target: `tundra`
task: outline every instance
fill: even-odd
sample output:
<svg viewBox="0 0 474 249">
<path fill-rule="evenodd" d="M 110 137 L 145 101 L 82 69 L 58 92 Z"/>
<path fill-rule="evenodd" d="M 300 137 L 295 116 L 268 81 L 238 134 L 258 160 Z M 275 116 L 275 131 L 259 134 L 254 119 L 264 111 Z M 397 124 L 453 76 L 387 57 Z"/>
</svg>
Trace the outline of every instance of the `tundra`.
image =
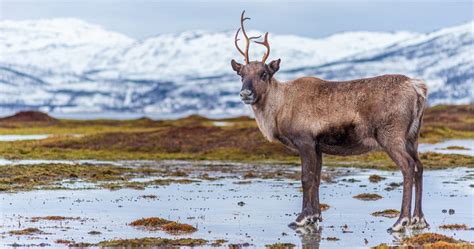
<svg viewBox="0 0 474 249">
<path fill-rule="evenodd" d="M 272 142 L 278 141 L 300 154 L 302 168 L 301 177 L 303 192 L 302 211 L 289 226 L 308 226 L 322 221 L 319 197 L 323 153 L 330 155 L 357 155 L 376 150 L 383 150 L 401 170 L 403 177 L 403 195 L 400 216 L 388 231 L 400 231 L 408 227 L 420 229 L 428 226 L 422 211 L 423 166 L 418 155 L 418 139 L 427 96 L 427 87 L 423 81 L 402 75 L 385 75 L 368 78 L 345 81 L 329 81 L 313 77 L 303 77 L 281 83 L 274 77 L 280 67 L 280 59 L 265 63 L 270 54 L 270 46 L 268 40 L 268 31 L 264 36 L 263 41 L 255 41 L 261 37 L 248 37 L 244 27 L 244 22 L 251 18 L 245 17 L 245 11 L 241 13 L 240 26 L 235 36 L 235 45 L 244 58 L 244 65 L 232 60 L 231 67 L 241 77 L 242 85 L 240 96 L 243 102 L 251 106 L 259 129 L 265 138 Z M 266 52 L 261 61 L 250 61 L 248 53 L 251 40 L 266 47 Z M 246 43 L 243 51 L 238 45 L 240 30 Z M 411 215 L 412 191 L 415 187 L 415 203 L 413 215 Z"/>
</svg>

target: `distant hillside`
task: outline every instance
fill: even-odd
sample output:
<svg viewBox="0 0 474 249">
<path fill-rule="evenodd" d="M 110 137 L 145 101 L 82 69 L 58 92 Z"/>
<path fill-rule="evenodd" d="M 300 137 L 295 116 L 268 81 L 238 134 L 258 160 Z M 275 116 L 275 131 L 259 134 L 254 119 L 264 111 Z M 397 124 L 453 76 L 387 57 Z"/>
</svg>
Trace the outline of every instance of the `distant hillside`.
<svg viewBox="0 0 474 249">
<path fill-rule="evenodd" d="M 35 111 L 22 111 L 10 116 L 0 118 L 0 123 L 6 122 L 4 123 L 19 122 L 23 123 L 26 122 L 45 122 L 50 123 L 57 122 L 58 120 L 49 116 L 50 115 L 41 112 Z"/>
<path fill-rule="evenodd" d="M 117 33 L 105 30 L 98 26 L 74 19 L 54 19 L 33 21 L 1 21 L 0 58 L 0 110 L 13 111 L 30 109 L 48 112 L 86 112 L 129 112 L 149 114 L 192 114 L 232 116 L 249 114 L 249 109 L 240 102 L 238 92 L 241 86 L 238 78 L 229 67 L 231 58 L 241 59 L 233 46 L 233 32 L 215 32 L 193 31 L 176 34 L 166 34 L 138 41 Z M 277 79 L 284 80 L 304 75 L 310 75 L 331 80 L 336 79 L 341 80 L 390 73 L 401 73 L 413 77 L 425 79 L 430 88 L 429 95 L 430 104 L 451 103 L 474 103 L 474 62 L 472 58 L 474 49 L 474 22 L 423 34 L 400 32 L 392 33 L 358 32 L 341 33 L 322 39 L 313 39 L 288 35 L 269 34 L 272 50 L 271 58 L 282 58 L 281 71 L 277 75 Z M 251 58 L 257 59 L 261 58 L 262 48 L 253 46 Z"/>
</svg>

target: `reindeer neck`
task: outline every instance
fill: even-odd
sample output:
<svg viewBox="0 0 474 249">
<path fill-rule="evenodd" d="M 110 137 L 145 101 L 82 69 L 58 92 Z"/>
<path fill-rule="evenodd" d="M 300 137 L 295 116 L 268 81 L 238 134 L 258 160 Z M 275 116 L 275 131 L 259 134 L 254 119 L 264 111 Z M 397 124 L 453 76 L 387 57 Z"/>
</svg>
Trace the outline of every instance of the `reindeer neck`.
<svg viewBox="0 0 474 249">
<path fill-rule="evenodd" d="M 272 79 L 266 94 L 256 104 L 252 105 L 252 109 L 254 113 L 256 121 L 260 130 L 267 140 L 274 141 L 277 127 L 276 122 L 276 116 L 280 109 L 282 104 L 283 94 L 283 85 L 273 78 Z"/>
</svg>

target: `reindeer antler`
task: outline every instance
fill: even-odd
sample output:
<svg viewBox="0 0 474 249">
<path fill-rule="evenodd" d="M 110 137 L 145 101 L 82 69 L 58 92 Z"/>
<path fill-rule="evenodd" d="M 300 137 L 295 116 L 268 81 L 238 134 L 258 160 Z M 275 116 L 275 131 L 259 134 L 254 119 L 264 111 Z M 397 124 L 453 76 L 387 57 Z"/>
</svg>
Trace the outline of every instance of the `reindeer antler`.
<svg viewBox="0 0 474 249">
<path fill-rule="evenodd" d="M 264 36 L 264 40 L 262 42 L 258 41 L 254 41 L 255 43 L 260 44 L 266 47 L 267 49 L 267 51 L 262 58 L 262 63 L 265 63 L 266 59 L 269 57 L 270 51 L 270 46 L 268 42 L 268 32 L 266 32 Z"/>
<path fill-rule="evenodd" d="M 244 57 L 246 65 L 247 64 L 250 62 L 248 53 L 249 51 L 250 41 L 256 39 L 260 38 L 261 36 L 248 37 L 244 27 L 244 23 L 246 20 L 250 20 L 250 18 L 248 17 L 244 17 L 245 11 L 246 10 L 244 10 L 241 15 L 241 26 L 237 31 L 235 35 L 234 42 L 236 47 L 240 54 L 242 54 Z M 241 40 L 237 37 L 241 29 L 246 42 L 245 51 L 245 52 L 240 49 L 238 45 L 238 41 Z"/>
</svg>

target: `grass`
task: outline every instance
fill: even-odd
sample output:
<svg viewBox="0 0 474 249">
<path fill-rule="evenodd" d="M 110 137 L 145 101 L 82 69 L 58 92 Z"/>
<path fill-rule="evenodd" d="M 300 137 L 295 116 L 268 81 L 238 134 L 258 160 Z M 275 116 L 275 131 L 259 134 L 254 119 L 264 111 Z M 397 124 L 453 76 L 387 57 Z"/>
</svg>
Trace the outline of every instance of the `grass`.
<svg viewBox="0 0 474 249">
<path fill-rule="evenodd" d="M 278 143 L 267 142 L 261 134 L 254 120 L 244 117 L 217 120 L 196 116 L 191 116 L 177 120 L 155 121 L 146 118 L 122 121 L 112 120 L 88 120 L 84 121 L 70 120 L 51 120 L 44 118 L 39 121 L 0 120 L 0 134 L 51 134 L 55 136 L 42 140 L 30 141 L 0 142 L 0 157 L 10 159 L 89 159 L 112 160 L 131 160 L 148 159 L 152 160 L 171 159 L 196 160 L 217 160 L 260 163 L 279 163 L 300 164 L 299 156 Z M 419 142 L 436 142 L 444 139 L 459 138 L 474 139 L 474 105 L 465 105 L 461 106 L 436 106 L 426 111 Z M 396 169 L 395 164 L 381 151 L 358 156 L 324 156 L 325 166 L 344 167 L 357 167 L 387 169 Z M 422 153 L 421 159 L 426 168 L 443 168 L 457 166 L 474 167 L 474 157 L 459 155 L 445 155 L 434 153 Z M 226 126 L 214 126 L 215 122 L 225 122 Z M 82 136 L 70 136 L 77 133 Z"/>
</svg>

